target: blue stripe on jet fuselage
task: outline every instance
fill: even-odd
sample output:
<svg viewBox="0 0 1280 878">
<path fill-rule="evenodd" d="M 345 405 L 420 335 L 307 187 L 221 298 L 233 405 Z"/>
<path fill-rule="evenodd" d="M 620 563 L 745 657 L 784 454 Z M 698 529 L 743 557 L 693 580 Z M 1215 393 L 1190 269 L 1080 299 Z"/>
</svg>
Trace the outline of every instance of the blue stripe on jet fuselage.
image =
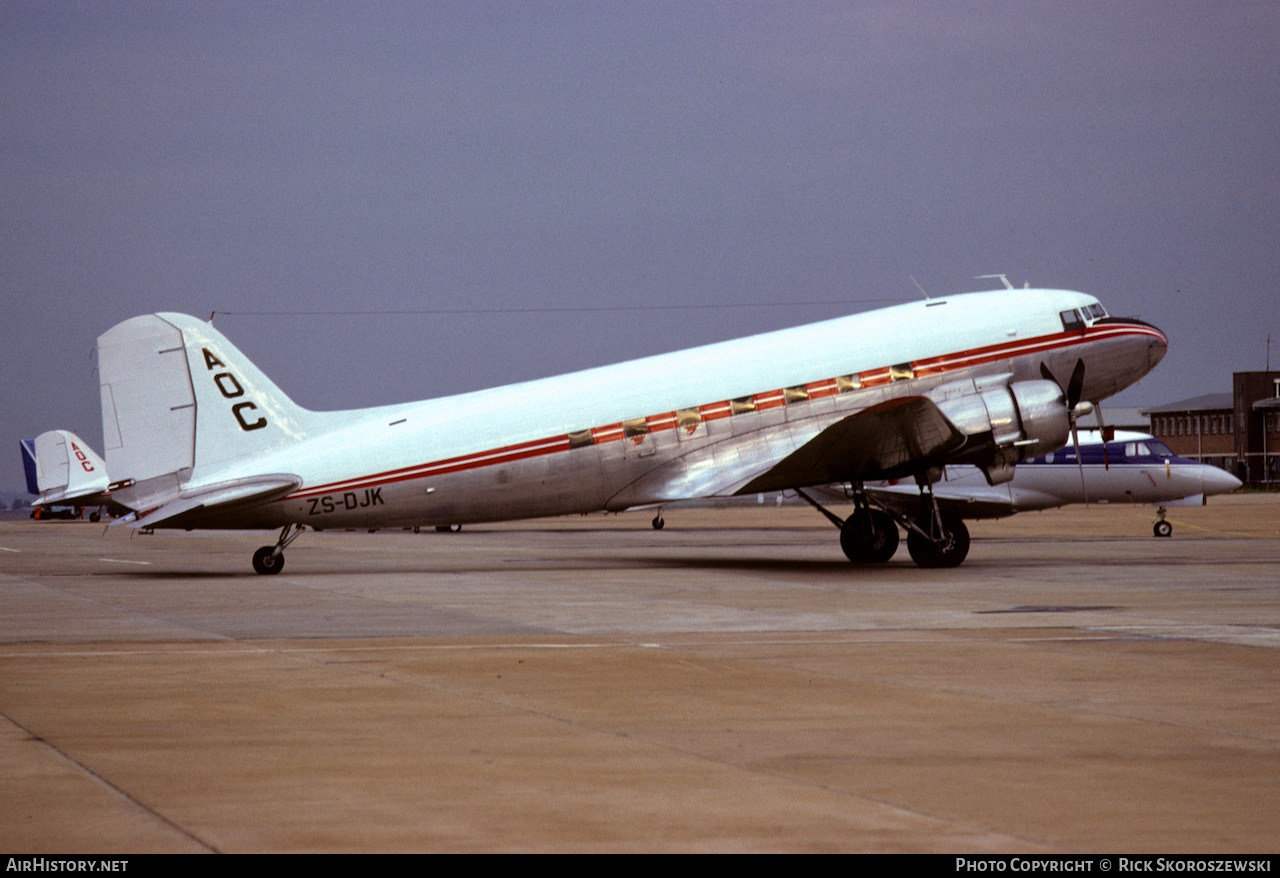
<svg viewBox="0 0 1280 878">
<path fill-rule="evenodd" d="M 1163 465 L 1166 461 L 1172 464 L 1196 464 L 1196 461 L 1180 457 L 1170 451 L 1166 453 L 1158 453 L 1151 440 L 1138 440 L 1136 444 L 1148 446 L 1151 453 L 1126 457 L 1124 452 L 1126 444 L 1135 444 L 1133 441 L 1119 441 L 1107 443 L 1105 459 L 1102 444 L 1083 445 L 1079 448 L 1082 465 Z M 1021 466 L 1060 465 L 1077 466 L 1074 446 L 1069 445 L 1049 455 L 1040 456 L 1024 462 Z M 1167 446 L 1160 444 L 1159 448 L 1167 450 Z"/>
</svg>

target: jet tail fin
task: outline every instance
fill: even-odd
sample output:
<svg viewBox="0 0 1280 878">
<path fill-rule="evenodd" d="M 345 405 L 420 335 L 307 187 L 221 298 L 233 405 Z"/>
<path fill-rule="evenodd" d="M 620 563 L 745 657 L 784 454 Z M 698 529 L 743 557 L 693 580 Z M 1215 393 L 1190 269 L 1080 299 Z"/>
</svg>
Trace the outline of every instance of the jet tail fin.
<svg viewBox="0 0 1280 878">
<path fill-rule="evenodd" d="M 109 485 L 108 470 L 105 462 L 79 437 L 69 431 L 53 430 L 42 434 L 33 440 L 22 440 L 29 492 L 39 495 L 34 505 L 45 505 L 69 503 L 75 500 L 86 506 L 96 501 L 105 501 Z"/>
<path fill-rule="evenodd" d="M 109 472 L 119 485 L 112 497 L 135 510 L 151 509 L 173 501 L 190 488 L 225 480 L 227 469 L 246 458 L 296 442 L 312 432 L 315 415 L 298 406 L 212 325 L 183 314 L 163 313 L 133 317 L 100 336 L 97 344 L 105 451 Z"/>
</svg>

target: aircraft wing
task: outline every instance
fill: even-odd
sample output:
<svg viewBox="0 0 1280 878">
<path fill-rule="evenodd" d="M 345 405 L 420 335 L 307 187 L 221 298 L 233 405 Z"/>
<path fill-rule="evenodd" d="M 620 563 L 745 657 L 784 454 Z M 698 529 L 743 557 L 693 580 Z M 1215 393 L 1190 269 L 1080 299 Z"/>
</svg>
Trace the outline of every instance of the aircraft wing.
<svg viewBox="0 0 1280 878">
<path fill-rule="evenodd" d="M 718 496 L 730 496 L 873 478 L 890 478 L 924 466 L 945 462 L 945 456 L 964 445 L 967 439 L 929 398 L 915 396 L 892 399 L 851 414 L 814 434 L 801 423 L 788 430 L 767 430 L 745 435 L 678 458 L 639 479 L 610 500 L 607 508 L 614 511 L 641 505 Z"/>
<path fill-rule="evenodd" d="M 983 481 L 981 485 L 974 485 L 967 491 L 950 491 L 943 482 L 934 483 L 933 487 L 939 507 L 967 520 L 1001 518 L 1010 516 L 1021 510 L 1010 497 L 1010 492 L 1007 484 L 989 486 Z M 909 517 L 917 512 L 920 506 L 920 495 L 915 483 L 903 483 L 891 486 L 886 483 L 866 485 L 867 493 L 883 506 Z M 1041 508 L 1051 505 L 1046 503 Z"/>
<path fill-rule="evenodd" d="M 809 485 L 856 481 L 874 476 L 891 477 L 906 468 L 913 469 L 959 449 L 967 439 L 928 398 L 905 397 L 890 400 L 847 417 L 828 427 L 798 449 L 733 493 L 744 494 L 781 490 Z"/>
</svg>

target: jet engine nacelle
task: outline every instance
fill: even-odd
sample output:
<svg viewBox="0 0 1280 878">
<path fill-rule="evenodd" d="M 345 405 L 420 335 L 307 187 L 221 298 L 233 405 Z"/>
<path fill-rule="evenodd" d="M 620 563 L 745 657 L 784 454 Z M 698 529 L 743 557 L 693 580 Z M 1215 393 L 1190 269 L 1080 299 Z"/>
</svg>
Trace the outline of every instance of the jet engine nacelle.
<svg viewBox="0 0 1280 878">
<path fill-rule="evenodd" d="M 1023 460 L 1055 450 L 1066 444 L 1070 434 L 1070 418 L 1063 391 L 1055 382 L 1044 379 L 1006 383 L 960 382 L 938 388 L 930 396 L 953 425 L 968 438 L 959 454 L 960 458 L 981 468 L 992 486 L 1012 479 L 1014 465 Z"/>
</svg>

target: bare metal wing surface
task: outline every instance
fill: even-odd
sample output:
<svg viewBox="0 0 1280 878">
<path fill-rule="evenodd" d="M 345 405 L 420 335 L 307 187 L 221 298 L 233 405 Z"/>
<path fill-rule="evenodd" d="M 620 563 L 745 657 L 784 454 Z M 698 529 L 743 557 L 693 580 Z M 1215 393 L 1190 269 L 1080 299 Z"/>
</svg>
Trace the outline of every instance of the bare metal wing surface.
<svg viewBox="0 0 1280 878">
<path fill-rule="evenodd" d="M 858 546 L 883 542 L 885 529 L 905 528 L 914 560 L 925 566 L 953 566 L 963 561 L 969 544 L 962 520 L 937 503 L 932 486 L 945 465 L 972 464 L 992 486 L 1009 482 L 1017 465 L 1066 443 L 1077 403 L 1102 400 L 1145 375 L 1167 350 L 1165 334 L 1140 320 L 1111 317 L 1092 295 L 1069 291 L 1021 289 L 968 294 L 914 303 L 491 390 L 370 409 L 317 413 L 299 407 L 211 324 L 171 312 L 137 317 L 104 333 L 98 341 L 105 456 L 113 500 L 133 510 L 126 525 L 198 528 L 281 528 L 280 537 L 254 557 L 258 572 L 279 572 L 285 547 L 305 528 L 450 525 L 629 508 L 679 500 L 849 482 L 855 499 L 855 513 L 844 521 L 822 509 L 841 528 L 841 545 L 855 562 L 884 560 Z M 865 504 L 866 480 L 909 477 L 918 485 L 913 511 L 893 519 Z"/>
</svg>

